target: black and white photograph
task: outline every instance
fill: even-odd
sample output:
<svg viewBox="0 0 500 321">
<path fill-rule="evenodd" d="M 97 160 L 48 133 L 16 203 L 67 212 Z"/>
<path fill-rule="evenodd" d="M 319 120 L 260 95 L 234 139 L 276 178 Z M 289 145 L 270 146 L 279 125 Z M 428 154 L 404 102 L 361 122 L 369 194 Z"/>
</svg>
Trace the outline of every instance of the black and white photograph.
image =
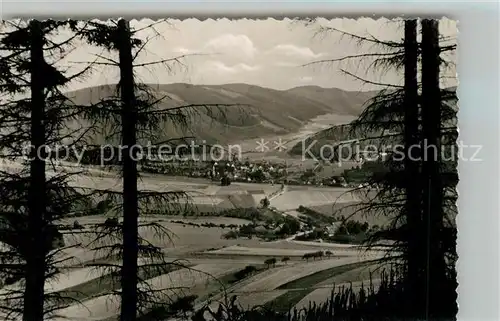
<svg viewBox="0 0 500 321">
<path fill-rule="evenodd" d="M 0 43 L 0 320 L 153 321 L 348 321 L 457 320 L 457 205 L 458 163 L 479 161 L 479 147 L 463 145 L 458 138 L 457 21 L 446 18 L 338 18 L 140 19 L 79 20 L 67 19 L 13 19 L 1 21 Z"/>
</svg>

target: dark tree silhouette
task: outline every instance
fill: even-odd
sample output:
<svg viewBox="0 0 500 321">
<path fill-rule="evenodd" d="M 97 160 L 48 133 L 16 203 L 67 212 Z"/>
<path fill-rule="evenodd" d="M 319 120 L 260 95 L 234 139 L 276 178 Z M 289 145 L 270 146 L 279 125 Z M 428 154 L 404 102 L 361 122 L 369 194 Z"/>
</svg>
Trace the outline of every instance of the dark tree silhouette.
<svg viewBox="0 0 500 321">
<path fill-rule="evenodd" d="M 43 229 L 45 213 L 45 185 L 46 181 L 45 172 L 45 155 L 38 155 L 43 149 L 45 142 L 45 130 L 44 121 L 45 105 L 44 92 L 45 86 L 43 66 L 45 62 L 43 52 L 43 33 L 40 21 L 32 20 L 29 25 L 31 45 L 30 51 L 31 75 L 31 102 L 32 106 L 31 119 L 31 143 L 32 149 L 30 167 L 30 176 L 31 180 L 28 195 L 28 231 L 31 238 L 32 246 L 26 260 L 26 288 L 24 296 L 24 306 L 30 309 L 24 309 L 23 320 L 43 320 L 43 302 L 45 278 L 45 255 L 46 251 L 43 247 L 45 243 Z"/>
<path fill-rule="evenodd" d="M 443 199 L 443 189 L 441 163 L 441 130 L 442 124 L 441 117 L 442 101 L 439 81 L 440 71 L 440 56 L 438 20 L 422 19 L 422 127 L 424 147 L 425 157 L 422 168 L 423 188 L 423 216 L 426 228 L 427 254 L 426 266 L 425 319 L 435 319 L 447 316 L 442 314 L 440 305 L 435 302 L 448 295 L 442 281 L 447 279 L 446 254 L 443 248 L 442 234 L 444 230 Z"/>
<path fill-rule="evenodd" d="M 277 261 L 276 258 L 268 258 L 270 259 L 266 259 L 264 263 L 266 264 L 269 269 L 271 265 L 274 267 Z"/>
<path fill-rule="evenodd" d="M 269 207 L 270 203 L 269 199 L 266 197 L 264 198 L 260 201 L 262 207 L 265 208 Z"/>
<path fill-rule="evenodd" d="M 408 302 L 418 306 L 422 293 L 418 294 L 422 280 L 421 276 L 422 266 L 422 243 L 420 240 L 422 222 L 420 209 L 422 196 L 420 184 L 415 178 L 419 176 L 419 156 L 416 147 L 420 145 L 419 138 L 419 116 L 418 93 L 417 65 L 418 61 L 417 20 L 406 20 L 404 26 L 405 31 L 404 44 L 404 68 L 403 129 L 405 153 L 404 162 L 404 180 L 406 196 L 405 209 L 407 236 L 407 244 L 408 248 L 406 258 L 408 269 L 406 277 L 407 277 L 408 289 L 409 295 L 414 296 Z"/>
<path fill-rule="evenodd" d="M 188 202 L 191 193 L 180 191 L 162 192 L 139 190 L 137 183 L 139 175 L 137 168 L 138 157 L 133 147 L 144 140 L 154 141 L 153 148 L 169 142 L 159 141 L 155 135 L 162 131 L 165 122 L 184 128 L 188 127 L 193 116 L 201 112 L 219 120 L 224 117 L 226 108 L 230 107 L 234 109 L 235 105 L 207 104 L 194 104 L 162 109 L 159 105 L 167 96 L 158 98 L 151 90 L 150 86 L 136 82 L 133 69 L 157 65 L 164 66 L 168 71 L 172 71 L 171 64 L 178 64 L 184 56 L 137 64 L 136 59 L 149 40 L 139 39 L 135 34 L 140 30 L 131 30 L 127 21 L 122 19 L 105 23 L 92 22 L 82 33 L 85 40 L 92 44 L 118 54 L 118 62 L 110 58 L 98 63 L 105 65 L 119 67 L 120 77 L 117 96 L 106 98 L 88 110 L 87 118 L 94 120 L 101 120 L 112 128 L 110 137 L 119 135 L 124 153 L 118 162 L 123 172 L 123 192 L 112 192 L 105 189 L 101 191 L 112 199 L 117 213 L 123 212 L 123 222 L 112 229 L 106 228 L 98 234 L 94 249 L 108 252 L 107 256 L 118 256 L 123 259 L 123 265 L 115 268 L 121 268 L 121 320 L 135 320 L 138 313 L 142 314 L 171 299 L 167 289 L 153 289 L 138 276 L 139 270 L 147 266 L 164 267 L 174 263 L 165 261 L 162 247 L 154 245 L 138 232 L 145 228 L 154 229 L 157 238 L 171 237 L 171 233 L 161 224 L 154 220 L 145 223 L 138 220 L 139 216 L 160 212 L 167 213 L 176 207 L 181 211 L 192 212 Z M 147 257 L 152 262 L 137 266 L 137 257 Z M 147 27 L 154 30 L 154 25 L 166 21 L 160 21 Z"/>
<path fill-rule="evenodd" d="M 70 37 L 60 42 L 51 41 L 51 35 L 62 28 L 73 28 L 75 24 L 70 20 L 59 22 L 51 20 L 41 21 L 33 20 L 28 23 L 22 22 L 4 22 L 0 42 L 1 49 L 5 54 L 0 59 L 2 70 L 0 91 L 5 95 L 0 108 L 0 144 L 2 148 L 2 162 L 6 162 L 14 168 L 0 170 L 0 212 L 1 218 L 0 237 L 5 249 L 1 254 L 1 274 L 17 283 L 1 300 L 7 304 L 1 306 L 8 318 L 23 314 L 23 320 L 43 320 L 44 316 L 58 309 L 61 296 L 44 292 L 45 281 L 57 275 L 65 260 L 60 249 L 64 244 L 64 239 L 58 229 L 56 221 L 69 214 L 80 206 L 84 213 L 85 195 L 67 185 L 68 179 L 73 173 L 56 173 L 46 176 L 46 166 L 55 155 L 47 153 L 45 147 L 53 147 L 64 141 L 70 146 L 79 142 L 80 129 L 64 130 L 66 122 L 79 114 L 79 108 L 67 100 L 58 89 L 85 74 L 87 69 L 70 76 L 65 75 L 47 62 L 46 57 L 59 59 L 64 57 L 67 48 L 74 38 Z M 30 147 L 28 155 L 24 154 L 26 143 Z M 22 158 L 28 156 L 28 161 Z"/>
<path fill-rule="evenodd" d="M 441 304 L 445 298 L 446 303 L 436 307 L 434 315 L 454 317 L 456 310 L 456 277 L 454 273 L 456 228 L 453 222 L 456 214 L 456 196 L 455 187 L 458 179 L 456 171 L 456 160 L 451 161 L 437 160 L 430 162 L 418 159 L 419 153 L 411 155 L 419 161 L 399 157 L 392 151 L 384 162 L 387 172 L 374 172 L 365 186 L 352 190 L 362 197 L 362 204 L 355 205 L 354 214 L 363 212 L 367 215 L 383 215 L 391 218 L 391 223 L 371 235 L 367 242 L 370 246 L 385 246 L 388 250 L 386 259 L 403 265 L 404 295 L 399 297 L 407 308 L 402 312 L 411 317 L 425 317 L 431 307 L 426 299 L 428 282 L 432 279 L 435 286 L 440 286 Z M 440 142 L 449 152 L 456 148 L 456 97 L 453 90 L 439 88 L 439 67 L 448 63 L 440 54 L 455 50 L 456 44 L 447 44 L 449 40 L 435 32 L 432 45 L 416 42 L 417 23 L 405 21 L 405 38 L 403 42 L 383 41 L 370 36 L 364 37 L 331 28 L 319 28 L 322 33 L 336 32 L 351 38 L 361 44 L 370 44 L 377 51 L 323 61 L 314 63 L 340 63 L 354 59 L 366 59 L 370 61 L 370 68 L 405 70 L 405 85 L 386 84 L 362 78 L 342 68 L 345 74 L 368 84 L 386 87 L 367 103 L 360 117 L 351 124 L 351 135 L 358 137 L 362 143 L 398 146 L 404 146 L 403 155 L 409 155 L 411 144 L 424 148 L 425 126 L 425 114 L 431 114 L 427 121 L 432 123 L 432 142 Z M 435 186 L 432 190 L 440 195 L 430 198 L 434 208 L 424 206 L 425 198 L 429 196 L 429 178 L 424 173 L 424 167 L 433 172 L 439 188 Z M 427 74 L 432 74 L 431 89 L 424 90 L 424 71 L 427 67 Z M 416 76 L 417 65 L 421 60 L 422 82 L 418 84 Z M 424 217 L 432 210 L 431 222 Z M 432 249 L 434 256 L 426 254 L 426 249 Z M 428 56 L 428 62 L 424 63 L 424 50 Z M 393 244 L 388 246 L 386 240 L 392 240 Z M 422 86 L 422 94 L 418 94 L 418 88 Z M 435 110 L 426 112 L 424 108 L 432 108 Z M 436 262 L 429 258 L 435 256 Z M 431 278 L 433 269 L 436 274 Z M 439 201 L 443 196 L 445 201 Z"/>
</svg>

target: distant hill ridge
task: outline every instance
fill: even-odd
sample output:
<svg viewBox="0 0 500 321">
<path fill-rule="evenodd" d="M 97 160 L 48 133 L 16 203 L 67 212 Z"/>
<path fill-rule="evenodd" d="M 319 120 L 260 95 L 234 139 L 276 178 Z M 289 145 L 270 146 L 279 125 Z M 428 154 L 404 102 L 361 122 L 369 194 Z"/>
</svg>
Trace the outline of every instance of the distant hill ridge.
<svg viewBox="0 0 500 321">
<path fill-rule="evenodd" d="M 200 112 L 192 116 L 189 128 L 180 128 L 170 121 L 165 121 L 161 127 L 160 140 L 190 136 L 211 143 L 234 143 L 242 140 L 272 135 L 282 135 L 294 133 L 311 120 L 322 115 L 357 116 L 361 113 L 364 103 L 373 96 L 375 92 L 356 92 L 346 91 L 336 88 L 324 88 L 316 86 L 304 86 L 283 90 L 279 90 L 244 84 L 206 85 L 195 85 L 183 83 L 148 85 L 156 98 L 167 97 L 159 104 L 158 109 L 164 109 L 193 104 L 228 104 L 239 105 L 234 107 L 226 107 L 221 110 L 211 109 L 216 112 L 210 115 L 200 108 Z M 73 91 L 65 94 L 77 104 L 88 105 L 98 102 L 102 99 L 114 96 L 116 92 L 116 85 L 102 85 Z M 90 141 L 96 144 L 117 143 L 116 138 L 113 142 L 104 138 L 111 129 L 103 124 L 101 130 L 93 134 Z"/>
<path fill-rule="evenodd" d="M 308 137 L 303 141 L 297 143 L 288 151 L 290 155 L 301 155 L 304 153 L 303 146 L 312 146 L 309 150 L 311 154 L 316 156 L 320 155 L 322 147 L 326 145 L 335 145 L 343 141 L 346 141 L 363 138 L 364 140 L 361 144 L 362 146 L 373 143 L 374 141 L 378 141 L 377 137 L 381 136 L 383 132 L 373 132 L 353 133 L 351 124 L 345 124 L 329 127 L 331 128 L 324 129 Z M 456 111 L 458 111 L 458 104 L 452 99 L 444 103 Z M 457 87 L 449 87 L 445 89 L 451 93 L 456 93 Z M 454 117 L 448 125 L 452 125 L 456 120 Z M 366 139 L 369 137 L 374 137 L 374 139 Z M 330 155 L 323 154 L 329 157 Z"/>
</svg>

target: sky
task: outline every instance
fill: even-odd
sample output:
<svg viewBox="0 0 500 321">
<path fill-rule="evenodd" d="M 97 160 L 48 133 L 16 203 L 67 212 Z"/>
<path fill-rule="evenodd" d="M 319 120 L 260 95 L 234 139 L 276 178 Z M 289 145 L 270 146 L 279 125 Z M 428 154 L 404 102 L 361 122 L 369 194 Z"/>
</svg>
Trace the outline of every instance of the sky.
<svg viewBox="0 0 500 321">
<path fill-rule="evenodd" d="M 221 19 L 216 20 L 210 19 L 202 21 L 193 18 L 184 20 L 170 20 L 156 23 L 147 19 L 131 21 L 131 28 L 138 30 L 137 36 L 149 41 L 137 58 L 136 63 L 144 63 L 184 56 L 176 62 L 157 66 L 139 67 L 135 71 L 140 80 L 149 83 L 186 83 L 211 85 L 231 83 L 246 83 L 281 90 L 299 86 L 310 85 L 356 91 L 377 89 L 377 86 L 369 85 L 343 73 L 342 69 L 374 82 L 401 83 L 403 74 L 399 71 L 389 71 L 383 74 L 376 70 L 366 71 L 370 61 L 354 59 L 340 63 L 328 63 L 305 65 L 316 61 L 340 58 L 345 56 L 381 51 L 373 46 L 360 45 L 355 41 L 336 32 L 318 33 L 321 27 L 332 27 L 350 33 L 366 37 L 372 36 L 382 40 L 402 41 L 403 33 L 402 24 L 386 19 L 375 20 L 371 18 L 320 20 L 308 26 L 303 22 L 295 22 L 289 19 L 277 20 L 271 18 L 264 20 L 241 19 L 237 20 Z M 118 58 L 114 55 L 81 43 L 61 63 L 74 68 L 84 65 L 77 63 L 84 61 L 103 60 L 95 55 Z M 117 82 L 119 70 L 115 67 L 100 67 L 83 81 L 73 85 L 73 89 Z M 440 31 L 442 35 L 457 38 L 457 22 L 443 18 L 440 22 Z M 456 86 L 455 67 L 445 70 L 447 77 L 447 86 Z M 155 29 L 144 28 L 153 24 Z"/>
</svg>

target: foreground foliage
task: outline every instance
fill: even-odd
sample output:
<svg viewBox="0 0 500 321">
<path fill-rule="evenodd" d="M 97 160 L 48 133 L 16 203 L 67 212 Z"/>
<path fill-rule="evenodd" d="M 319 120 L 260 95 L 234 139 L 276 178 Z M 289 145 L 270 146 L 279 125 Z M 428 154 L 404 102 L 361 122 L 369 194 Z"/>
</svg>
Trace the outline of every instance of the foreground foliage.
<svg viewBox="0 0 500 321">
<path fill-rule="evenodd" d="M 318 304 L 311 302 L 307 307 L 300 309 L 292 308 L 287 312 L 278 312 L 272 307 L 257 306 L 251 309 L 243 309 L 237 302 L 237 296 L 227 298 L 215 312 L 208 307 L 199 310 L 191 317 L 191 321 L 206 321 L 210 320 L 221 321 L 309 321 L 371 321 L 394 320 L 415 320 L 403 304 L 405 287 L 401 281 L 401 271 L 394 267 L 387 272 L 382 271 L 380 286 L 375 287 L 371 279 L 367 285 L 363 285 L 357 291 L 352 285 L 348 287 L 341 287 L 333 290 L 330 296 L 324 303 Z"/>
</svg>

